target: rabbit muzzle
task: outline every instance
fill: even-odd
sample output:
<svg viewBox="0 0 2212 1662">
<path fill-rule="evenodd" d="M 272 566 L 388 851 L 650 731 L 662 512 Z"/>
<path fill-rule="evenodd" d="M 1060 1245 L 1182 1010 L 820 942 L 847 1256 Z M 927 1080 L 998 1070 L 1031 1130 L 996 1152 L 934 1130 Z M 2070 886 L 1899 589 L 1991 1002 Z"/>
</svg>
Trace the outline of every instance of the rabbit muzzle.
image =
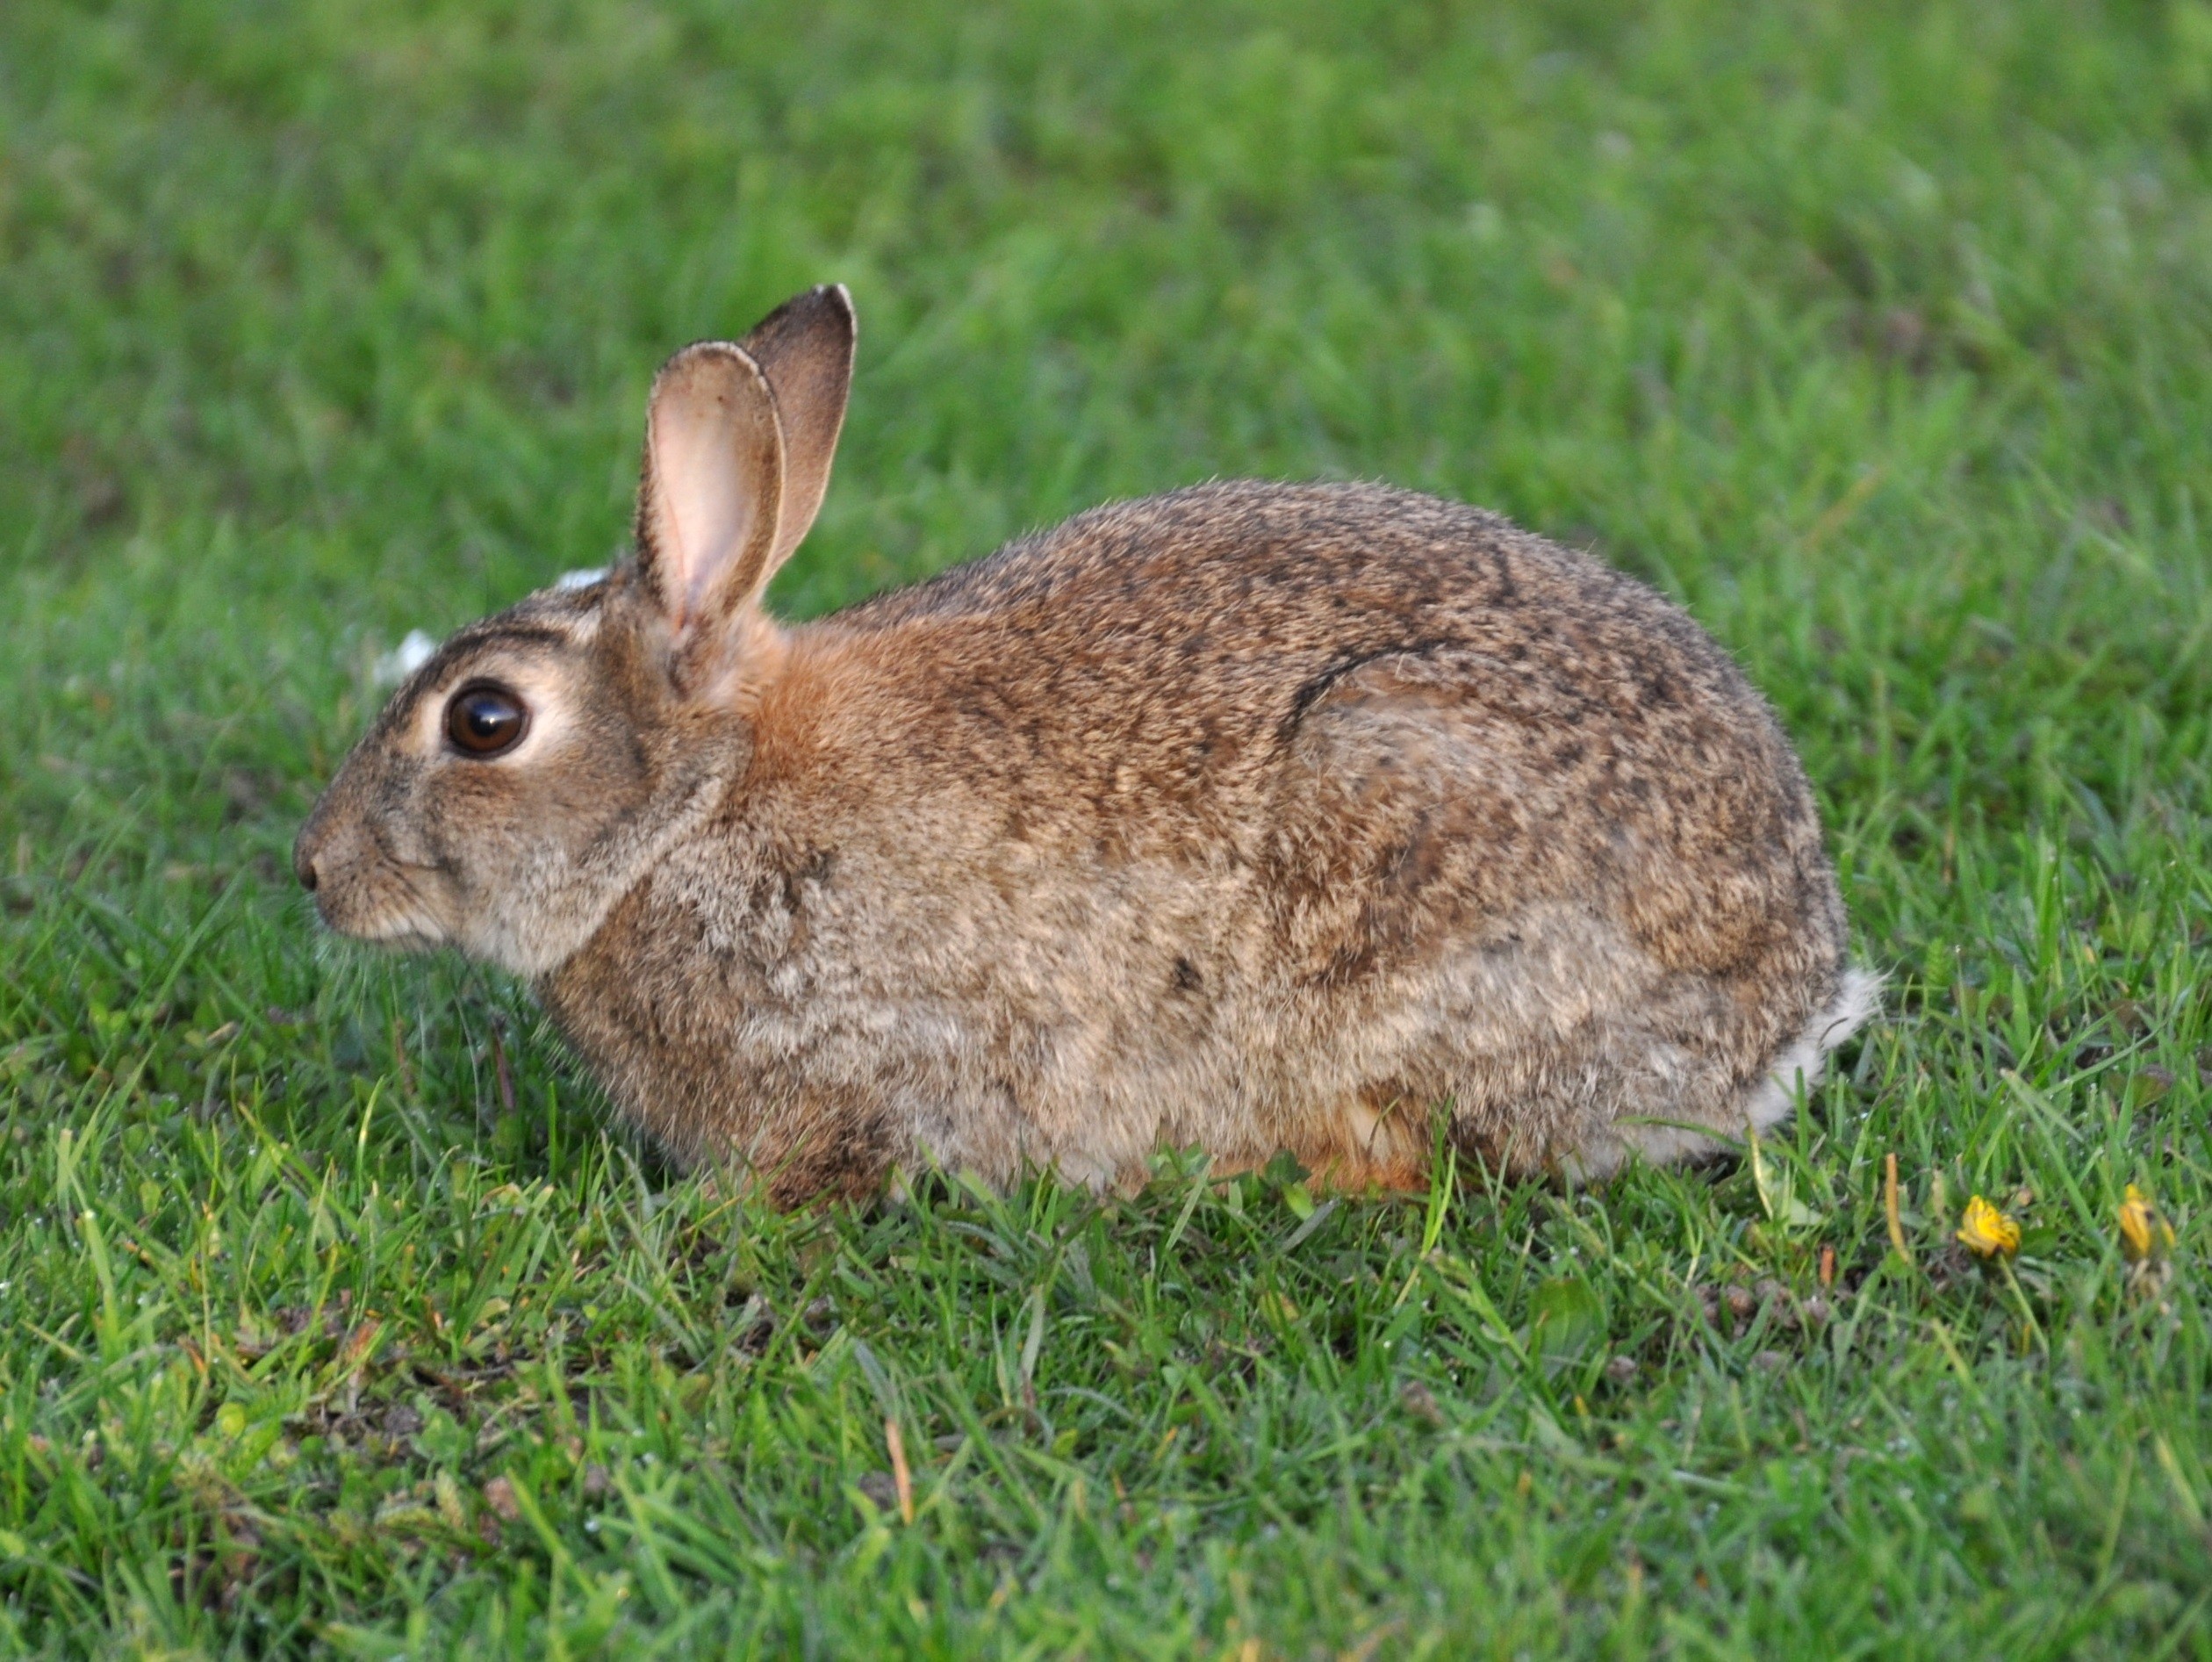
<svg viewBox="0 0 2212 1662">
<path fill-rule="evenodd" d="M 436 864 L 396 858 L 369 825 L 316 812 L 301 831 L 293 851 L 294 871 L 303 887 L 314 895 L 320 920 L 334 932 L 354 939 L 402 946 L 429 947 L 450 939 L 454 902 L 449 874 Z"/>
</svg>

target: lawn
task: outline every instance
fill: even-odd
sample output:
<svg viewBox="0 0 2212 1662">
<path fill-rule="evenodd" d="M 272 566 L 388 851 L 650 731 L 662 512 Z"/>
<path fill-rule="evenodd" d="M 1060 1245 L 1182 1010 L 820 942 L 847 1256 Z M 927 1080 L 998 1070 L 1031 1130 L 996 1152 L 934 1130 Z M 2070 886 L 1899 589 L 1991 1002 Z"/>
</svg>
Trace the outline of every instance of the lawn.
<svg viewBox="0 0 2212 1662">
<path fill-rule="evenodd" d="M 0 1646 L 50 1654 L 1201 1656 L 2212 1657 L 2212 1347 L 2202 1269 L 2212 1219 L 2212 7 L 2194 4 L 1392 4 L 1369 0 L 759 4 L 9 0 L 0 7 Z M 1785 1132 L 1741 1160 L 1573 1191 L 1462 1169 L 1421 1201 L 1324 1198 L 1286 1167 L 1225 1182 L 1172 1156 L 1141 1198 L 1105 1203 L 1040 1178 L 1002 1198 L 937 1180 L 900 1203 L 779 1216 L 715 1197 L 623 1132 L 512 982 L 451 961 L 385 959 L 321 940 L 286 860 L 298 822 L 376 705 L 375 658 L 612 554 L 625 534 L 645 385 L 666 352 L 835 278 L 860 307 L 860 370 L 837 478 L 775 602 L 812 615 L 1097 501 L 1223 475 L 1384 478 L 1492 506 L 1663 586 L 1739 655 L 1798 739 L 1828 817 L 1861 957 L 1889 977 L 1888 1011 Z M 2179 1232 L 2165 1264 L 2131 1267 L 2116 1222 L 2132 1183 Z M 2021 1222 L 2017 1259 L 1976 1261 L 1952 1237 L 1977 1194 Z"/>
</svg>

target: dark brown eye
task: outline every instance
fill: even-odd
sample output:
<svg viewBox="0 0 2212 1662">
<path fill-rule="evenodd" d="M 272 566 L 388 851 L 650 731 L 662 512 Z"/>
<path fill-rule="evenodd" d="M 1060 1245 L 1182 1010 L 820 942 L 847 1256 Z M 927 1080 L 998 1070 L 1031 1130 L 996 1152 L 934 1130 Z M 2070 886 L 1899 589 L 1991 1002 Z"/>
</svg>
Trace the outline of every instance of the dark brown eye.
<svg viewBox="0 0 2212 1662">
<path fill-rule="evenodd" d="M 446 714 L 446 732 L 456 747 L 474 757 L 492 757 L 509 750 L 520 740 L 527 728 L 528 713 L 520 698 L 504 687 L 491 683 L 477 683 L 463 687 L 449 701 Z"/>
</svg>

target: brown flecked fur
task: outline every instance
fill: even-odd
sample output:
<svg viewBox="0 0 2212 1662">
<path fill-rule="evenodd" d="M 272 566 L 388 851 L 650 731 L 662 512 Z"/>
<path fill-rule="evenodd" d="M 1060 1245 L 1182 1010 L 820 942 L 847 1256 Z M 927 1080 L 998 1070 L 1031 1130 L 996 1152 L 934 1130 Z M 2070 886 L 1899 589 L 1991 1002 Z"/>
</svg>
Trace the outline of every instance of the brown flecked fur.
<svg viewBox="0 0 2212 1662">
<path fill-rule="evenodd" d="M 302 831 L 297 860 L 332 927 L 376 939 L 453 943 L 521 973 L 622 1108 L 678 1157 L 743 1168 L 779 1200 L 873 1191 L 895 1169 L 944 1165 L 1002 1184 L 1032 1164 L 1102 1188 L 1139 1182 L 1155 1149 L 1198 1145 L 1227 1170 L 1289 1150 L 1327 1183 L 1402 1189 L 1425 1182 L 1439 1105 L 1459 1147 L 1507 1170 L 1604 1175 L 1635 1151 L 1663 1160 L 1778 1119 L 1872 1004 L 1872 982 L 1846 967 L 1843 915 L 1810 792 L 1773 715 L 1726 654 L 1682 612 L 1639 583 L 1478 510 L 1378 486 L 1211 485 L 1096 509 L 982 560 L 808 626 L 776 626 L 758 600 L 818 505 L 843 409 L 852 333 L 842 291 L 813 291 L 738 345 L 690 348 L 656 382 L 636 559 L 590 589 L 540 594 L 458 635 L 399 693 Z M 442 740 L 445 700 L 482 678 L 515 688 L 534 726 L 508 756 L 478 760 Z"/>
</svg>

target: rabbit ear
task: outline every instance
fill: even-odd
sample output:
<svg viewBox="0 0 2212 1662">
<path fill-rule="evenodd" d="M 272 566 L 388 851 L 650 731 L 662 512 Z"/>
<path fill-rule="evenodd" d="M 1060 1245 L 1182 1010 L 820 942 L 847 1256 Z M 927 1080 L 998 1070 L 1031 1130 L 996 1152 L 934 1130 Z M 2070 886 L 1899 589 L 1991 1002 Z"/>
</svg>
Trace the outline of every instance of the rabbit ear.
<svg viewBox="0 0 2212 1662">
<path fill-rule="evenodd" d="M 725 625 L 765 585 L 777 545 L 784 497 L 784 440 L 774 396 L 761 367 L 744 349 L 726 342 L 703 342 L 680 350 L 659 371 L 650 395 L 636 522 L 640 565 L 672 625 L 679 653 L 688 656 L 721 637 Z"/>
<path fill-rule="evenodd" d="M 740 344 L 768 377 L 781 423 L 784 441 L 784 484 L 781 514 L 765 576 L 772 576 L 807 534 L 823 500 L 848 399 L 858 325 L 850 296 L 841 284 L 818 286 L 790 299 L 757 325 Z"/>
</svg>

